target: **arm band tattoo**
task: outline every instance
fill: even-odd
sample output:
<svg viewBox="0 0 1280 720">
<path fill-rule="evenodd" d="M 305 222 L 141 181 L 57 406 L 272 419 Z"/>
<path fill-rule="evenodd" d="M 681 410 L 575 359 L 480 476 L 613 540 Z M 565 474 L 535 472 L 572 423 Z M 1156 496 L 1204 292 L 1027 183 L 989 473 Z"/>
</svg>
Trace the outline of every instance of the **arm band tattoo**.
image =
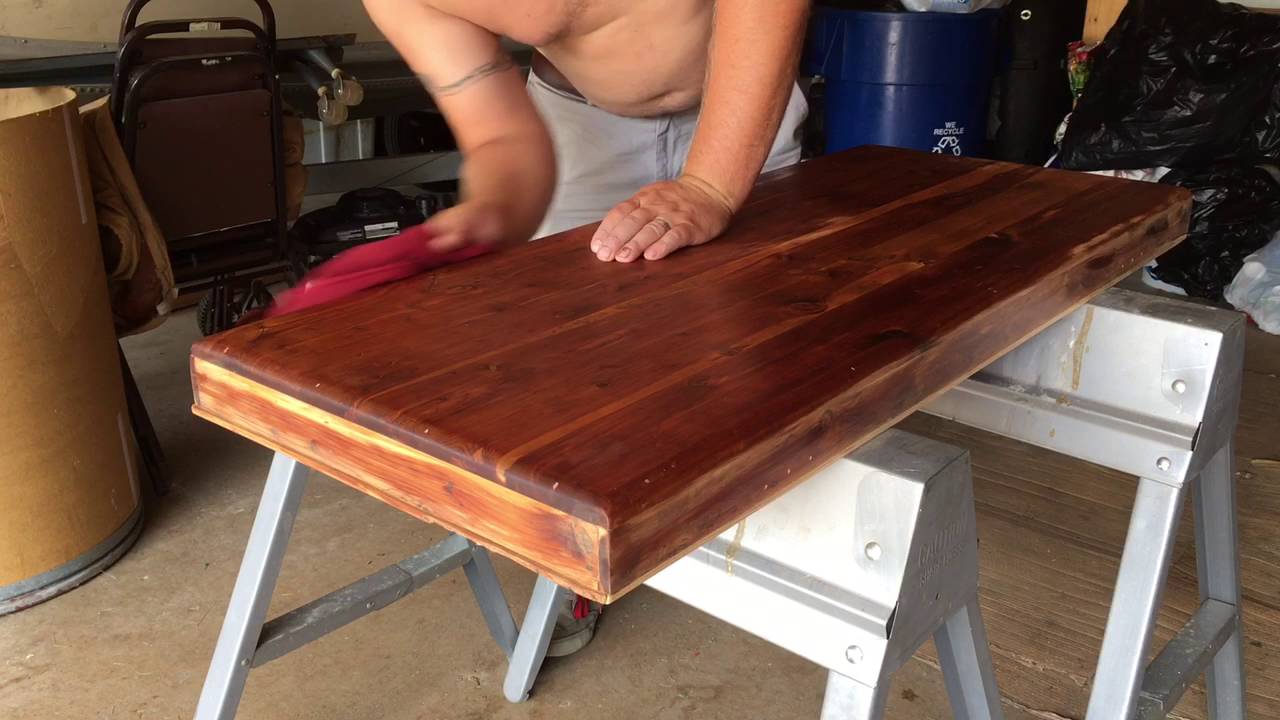
<svg viewBox="0 0 1280 720">
<path fill-rule="evenodd" d="M 474 69 L 456 81 L 446 84 L 438 84 L 426 75 L 419 75 L 420 79 L 424 82 L 428 90 L 435 95 L 449 95 L 459 92 L 474 83 L 487 77 L 506 71 L 515 67 L 514 61 L 506 54 L 492 61 Z"/>
</svg>

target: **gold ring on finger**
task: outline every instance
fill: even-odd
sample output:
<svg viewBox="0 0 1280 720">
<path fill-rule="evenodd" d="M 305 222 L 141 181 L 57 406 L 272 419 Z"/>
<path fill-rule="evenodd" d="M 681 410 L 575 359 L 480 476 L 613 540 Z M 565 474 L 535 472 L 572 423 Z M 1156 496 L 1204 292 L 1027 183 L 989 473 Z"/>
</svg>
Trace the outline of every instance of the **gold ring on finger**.
<svg viewBox="0 0 1280 720">
<path fill-rule="evenodd" d="M 672 229 L 671 224 L 663 218 L 659 217 L 655 217 L 649 223 L 659 228 L 661 234 L 664 234 Z"/>
</svg>

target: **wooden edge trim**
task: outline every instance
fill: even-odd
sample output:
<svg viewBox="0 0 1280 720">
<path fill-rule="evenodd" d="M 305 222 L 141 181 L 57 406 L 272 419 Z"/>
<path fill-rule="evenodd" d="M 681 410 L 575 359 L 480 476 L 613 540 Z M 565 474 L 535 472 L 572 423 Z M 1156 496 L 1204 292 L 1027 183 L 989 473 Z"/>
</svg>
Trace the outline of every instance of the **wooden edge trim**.
<svg viewBox="0 0 1280 720">
<path fill-rule="evenodd" d="M 601 602 L 611 601 L 607 579 L 607 533 L 601 528 L 421 452 L 199 358 L 190 359 L 194 397 L 193 413 L 270 449 L 290 455 L 306 465 L 413 516 L 462 535 L 579 594 Z"/>
</svg>

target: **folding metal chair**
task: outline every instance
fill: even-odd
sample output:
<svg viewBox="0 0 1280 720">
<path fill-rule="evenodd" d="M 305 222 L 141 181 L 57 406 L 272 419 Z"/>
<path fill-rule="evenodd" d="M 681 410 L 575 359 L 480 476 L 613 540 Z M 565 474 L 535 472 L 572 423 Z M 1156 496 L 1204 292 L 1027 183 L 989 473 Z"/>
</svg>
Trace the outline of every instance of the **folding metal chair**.
<svg viewBox="0 0 1280 720">
<path fill-rule="evenodd" d="M 210 290 L 201 303 L 200 326 L 207 334 L 230 327 L 242 313 L 269 300 L 261 279 L 288 272 L 281 101 L 276 71 L 274 14 L 266 0 L 254 0 L 262 13 L 261 24 L 243 18 L 223 17 L 186 18 L 137 23 L 140 12 L 151 0 L 131 0 L 124 14 L 111 96 L 112 108 L 124 147 L 146 201 L 166 236 L 176 279 L 184 291 Z"/>
</svg>

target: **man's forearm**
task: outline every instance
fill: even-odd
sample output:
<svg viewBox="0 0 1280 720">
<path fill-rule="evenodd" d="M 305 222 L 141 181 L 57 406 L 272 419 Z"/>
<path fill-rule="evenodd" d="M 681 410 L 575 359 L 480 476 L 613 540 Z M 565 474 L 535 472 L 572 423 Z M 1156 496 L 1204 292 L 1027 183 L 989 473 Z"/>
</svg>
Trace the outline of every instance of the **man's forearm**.
<svg viewBox="0 0 1280 720">
<path fill-rule="evenodd" d="M 536 230 L 549 203 L 554 182 L 555 164 L 550 135 L 526 92 L 524 79 L 493 32 L 422 0 L 364 0 L 370 15 L 426 86 L 450 126 L 463 157 L 461 183 L 462 209 L 442 213 L 431 221 L 436 228 L 457 242 L 511 242 L 528 240 Z"/>
<path fill-rule="evenodd" d="M 728 0 L 717 2 L 706 82 L 699 121 L 684 174 L 718 196 L 733 211 L 742 205 L 753 186 L 771 148 L 793 87 L 809 6 L 808 0 Z"/>
<path fill-rule="evenodd" d="M 555 180 L 555 161 L 550 139 L 545 133 L 530 133 L 526 136 L 513 135 L 474 146 L 464 155 L 461 176 L 461 200 L 502 209 L 501 215 L 509 225 L 501 228 L 502 241 L 516 242 L 530 239 L 536 231 L 550 202 Z"/>
</svg>

